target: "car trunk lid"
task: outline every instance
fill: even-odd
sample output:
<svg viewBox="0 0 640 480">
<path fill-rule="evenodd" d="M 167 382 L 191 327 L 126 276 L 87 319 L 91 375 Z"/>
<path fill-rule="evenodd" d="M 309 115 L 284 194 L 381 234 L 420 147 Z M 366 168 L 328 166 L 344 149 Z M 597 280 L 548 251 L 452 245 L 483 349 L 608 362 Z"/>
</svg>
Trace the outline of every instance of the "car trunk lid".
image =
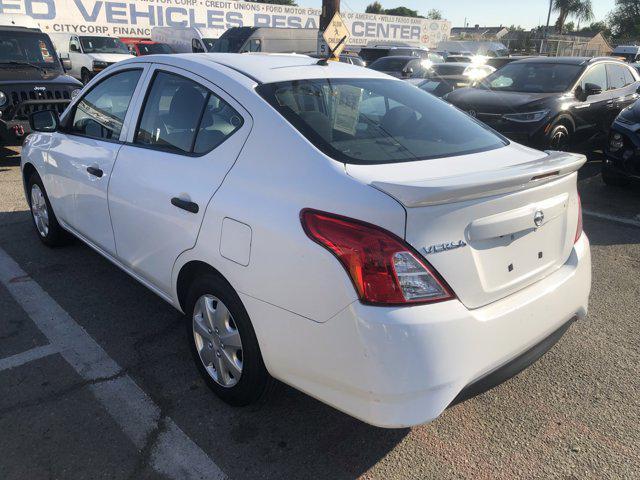
<svg viewBox="0 0 640 480">
<path fill-rule="evenodd" d="M 453 158 L 380 165 L 346 165 L 349 174 L 392 196 L 405 206 L 407 213 L 405 239 L 425 257 L 450 285 L 460 300 L 469 308 L 477 308 L 502 298 L 541 279 L 565 263 L 572 251 L 578 219 L 576 172 L 585 161 L 584 156 L 558 152 L 542 153 L 513 144 L 501 149 Z"/>
</svg>

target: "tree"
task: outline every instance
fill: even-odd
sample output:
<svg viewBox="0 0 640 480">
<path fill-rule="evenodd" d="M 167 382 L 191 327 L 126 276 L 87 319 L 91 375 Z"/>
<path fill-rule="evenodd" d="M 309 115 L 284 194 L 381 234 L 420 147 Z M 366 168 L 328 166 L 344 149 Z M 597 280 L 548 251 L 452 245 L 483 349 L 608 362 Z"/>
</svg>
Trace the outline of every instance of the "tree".
<svg viewBox="0 0 640 480">
<path fill-rule="evenodd" d="M 442 20 L 442 14 L 440 10 L 436 9 L 430 9 L 427 14 L 426 18 L 428 19 L 435 20 Z"/>
<path fill-rule="evenodd" d="M 298 6 L 295 0 L 246 0 L 246 1 L 254 3 L 258 3 L 273 4 L 277 5 L 294 6 Z"/>
<path fill-rule="evenodd" d="M 616 0 L 615 4 L 615 8 L 610 14 L 608 20 L 613 36 L 617 38 L 636 38 L 640 37 L 640 0 Z"/>
<path fill-rule="evenodd" d="M 420 16 L 416 10 L 413 10 L 406 7 L 400 6 L 402 7 L 398 7 L 391 9 L 385 9 L 383 14 L 394 16 L 408 17 L 421 18 L 425 17 Z"/>
<path fill-rule="evenodd" d="M 564 30 L 565 24 L 568 18 L 571 17 L 579 21 L 589 21 L 594 17 L 591 0 L 553 0 L 553 11 L 560 13 L 556 22 L 556 27 L 559 33 L 562 34 Z"/>
<path fill-rule="evenodd" d="M 374 1 L 374 2 L 366 7 L 365 13 L 376 14 L 383 14 L 384 10 L 382 6 L 379 1 Z"/>
<path fill-rule="evenodd" d="M 602 33 L 606 37 L 611 37 L 612 33 L 611 29 L 607 23 L 603 21 L 596 21 L 598 22 L 593 22 L 589 25 L 584 27 L 579 30 L 581 32 L 591 32 Z"/>
<path fill-rule="evenodd" d="M 576 27 L 574 22 L 566 22 L 564 26 L 564 31 L 569 32 L 569 33 L 574 32 Z"/>
<path fill-rule="evenodd" d="M 412 17 L 421 18 L 425 17 L 420 16 L 416 10 L 413 10 L 406 7 L 398 7 L 391 9 L 384 9 L 380 3 L 377 0 L 367 6 L 365 10 L 366 13 L 376 14 L 380 14 L 396 16 Z"/>
</svg>

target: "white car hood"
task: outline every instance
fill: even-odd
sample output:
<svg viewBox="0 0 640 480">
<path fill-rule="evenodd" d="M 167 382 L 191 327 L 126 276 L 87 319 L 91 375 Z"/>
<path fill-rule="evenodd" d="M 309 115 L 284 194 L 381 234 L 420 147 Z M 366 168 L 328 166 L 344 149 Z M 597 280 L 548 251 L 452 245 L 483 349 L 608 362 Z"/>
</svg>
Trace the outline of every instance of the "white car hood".
<svg viewBox="0 0 640 480">
<path fill-rule="evenodd" d="M 98 61 L 102 61 L 110 63 L 113 63 L 132 58 L 134 58 L 134 55 L 124 54 L 102 53 L 89 53 L 88 56 L 94 60 Z"/>
</svg>

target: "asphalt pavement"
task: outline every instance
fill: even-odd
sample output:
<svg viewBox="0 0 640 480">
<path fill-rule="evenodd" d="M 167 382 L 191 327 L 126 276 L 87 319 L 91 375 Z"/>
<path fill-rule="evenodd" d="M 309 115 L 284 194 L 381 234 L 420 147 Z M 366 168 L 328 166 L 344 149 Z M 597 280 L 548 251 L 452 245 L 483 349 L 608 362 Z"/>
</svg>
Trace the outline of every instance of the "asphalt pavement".
<svg viewBox="0 0 640 480">
<path fill-rule="evenodd" d="M 185 337 L 183 319 L 174 309 L 79 241 L 65 248 L 48 249 L 37 239 L 24 198 L 19 170 L 19 150 L 0 149 L 0 480 L 79 479 L 180 479 L 213 478 L 250 479 L 401 479 L 515 479 L 625 479 L 640 478 L 640 280 L 640 188 L 609 188 L 602 183 L 597 155 L 581 171 L 579 185 L 585 213 L 584 227 L 592 243 L 593 283 L 589 317 L 574 324 L 560 342 L 536 364 L 498 388 L 451 408 L 431 424 L 410 429 L 386 430 L 369 426 L 282 384 L 258 405 L 235 410 L 218 400 L 204 385 L 192 364 Z"/>
</svg>

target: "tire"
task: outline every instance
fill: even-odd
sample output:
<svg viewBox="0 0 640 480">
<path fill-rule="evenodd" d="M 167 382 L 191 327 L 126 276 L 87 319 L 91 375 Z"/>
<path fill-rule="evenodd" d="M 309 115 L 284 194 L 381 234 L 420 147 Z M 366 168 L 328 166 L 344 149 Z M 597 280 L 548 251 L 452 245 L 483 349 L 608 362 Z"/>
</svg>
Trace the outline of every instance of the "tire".
<svg viewBox="0 0 640 480">
<path fill-rule="evenodd" d="M 560 123 L 553 126 L 548 136 L 548 142 L 547 140 L 548 148 L 551 150 L 567 151 L 570 146 L 571 138 L 571 134 L 569 129 L 565 124 Z"/>
<path fill-rule="evenodd" d="M 602 168 L 602 179 L 605 184 L 609 186 L 618 187 L 622 187 L 626 186 L 630 184 L 630 180 L 622 176 L 612 172 L 608 168 L 604 167 L 606 168 Z"/>
<path fill-rule="evenodd" d="M 266 370 L 255 333 L 248 315 L 239 297 L 230 285 L 222 278 L 213 274 L 204 274 L 192 284 L 187 295 L 185 324 L 187 336 L 193 358 L 199 371 L 209 388 L 221 399 L 230 405 L 239 407 L 253 404 L 262 398 L 275 382 Z M 209 322 L 205 312 L 205 308 L 209 308 Z M 203 327 L 209 327 L 205 333 Z M 238 376 L 238 365 L 241 371 Z"/>
<path fill-rule="evenodd" d="M 34 227 L 38 236 L 43 243 L 50 247 L 62 246 L 68 244 L 71 239 L 71 237 L 59 224 L 50 203 L 45 189 L 41 179 L 38 173 L 34 172 L 29 178 L 27 185 L 27 196 Z"/>
</svg>

